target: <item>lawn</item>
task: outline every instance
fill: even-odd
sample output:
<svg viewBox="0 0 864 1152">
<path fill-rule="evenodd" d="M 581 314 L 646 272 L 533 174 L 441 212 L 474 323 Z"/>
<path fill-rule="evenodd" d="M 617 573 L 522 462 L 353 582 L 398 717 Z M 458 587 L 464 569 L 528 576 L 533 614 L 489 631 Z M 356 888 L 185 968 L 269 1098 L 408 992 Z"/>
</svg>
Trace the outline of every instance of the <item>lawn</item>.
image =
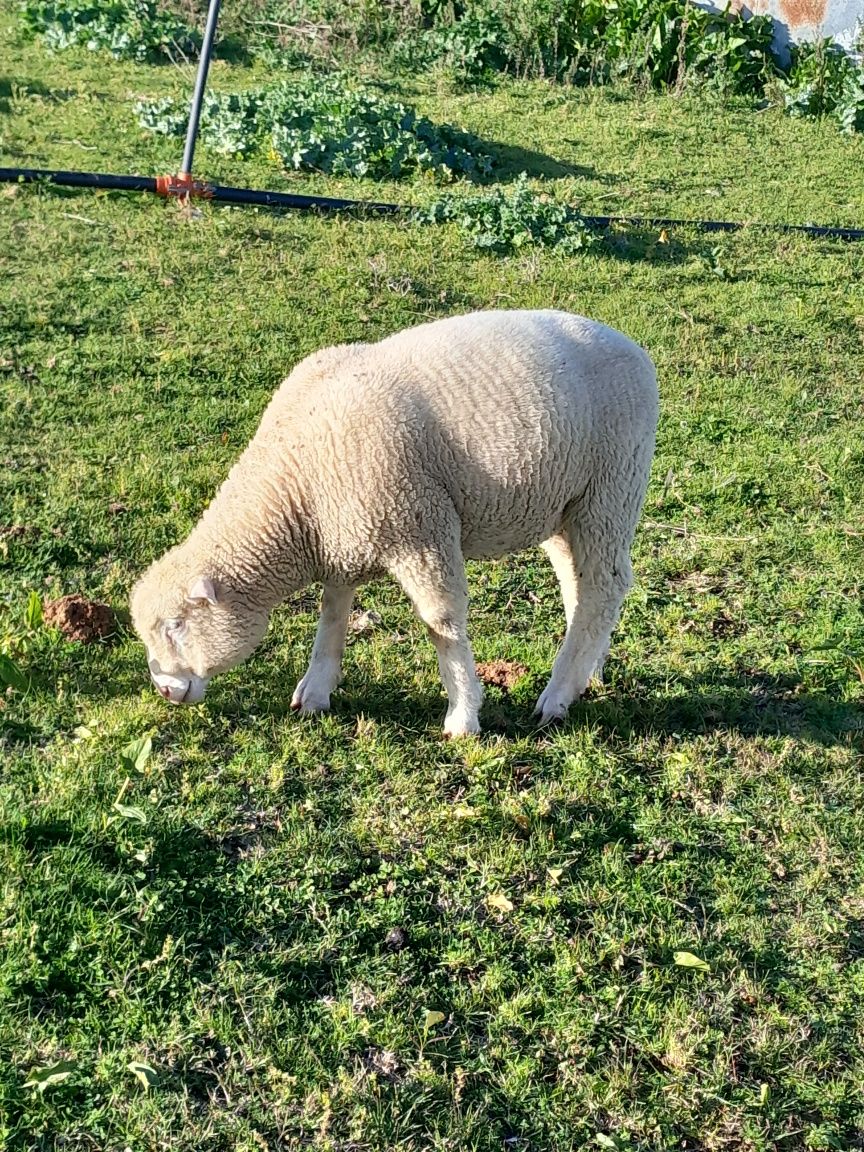
<svg viewBox="0 0 864 1152">
<path fill-rule="evenodd" d="M 862 757 L 864 515 L 864 247 L 748 229 L 737 234 L 618 232 L 583 255 L 538 250 L 505 259 L 476 251 L 455 230 L 387 220 L 284 215 L 207 205 L 193 215 L 153 198 L 0 185 L 0 639 L 32 686 L 0 696 L 0 1147 L 12 1150 L 347 1150 L 847 1149 L 864 1147 L 864 788 Z M 328 342 L 374 339 L 430 317 L 498 306 L 570 308 L 610 323 L 645 345 L 659 366 L 662 414 L 656 463 L 634 556 L 637 581 L 616 634 L 605 680 L 558 730 L 536 731 L 530 716 L 564 626 L 554 576 L 540 552 L 470 567 L 476 659 L 517 661 L 526 671 L 510 690 L 488 688 L 482 738 L 446 743 L 439 734 L 445 706 L 432 648 L 394 585 L 368 585 L 357 604 L 381 619 L 353 636 L 333 714 L 307 722 L 288 709 L 314 635 L 317 590 L 305 590 L 276 613 L 262 649 L 189 710 L 169 709 L 149 685 L 143 648 L 122 624 L 113 641 L 83 647 L 40 625 L 33 601 L 79 591 L 124 611 L 132 578 L 190 527 L 254 429 L 271 392 L 297 359 Z M 699 97 L 577 90 L 510 80 L 471 94 L 428 80 L 390 81 L 400 97 L 478 134 L 502 155 L 501 181 L 519 173 L 588 211 L 864 224 L 864 143 L 825 125 Z M 188 92 L 191 72 L 19 44 L 10 5 L 0 8 L 0 163 L 153 174 L 177 166 L 178 144 L 143 133 L 132 112 L 136 98 Z M 429 202 L 435 186 L 283 175 L 269 160 L 227 160 L 200 150 L 199 173 L 244 185 Z M 261 67 L 216 62 L 211 85 L 237 88 L 262 79 Z"/>
</svg>

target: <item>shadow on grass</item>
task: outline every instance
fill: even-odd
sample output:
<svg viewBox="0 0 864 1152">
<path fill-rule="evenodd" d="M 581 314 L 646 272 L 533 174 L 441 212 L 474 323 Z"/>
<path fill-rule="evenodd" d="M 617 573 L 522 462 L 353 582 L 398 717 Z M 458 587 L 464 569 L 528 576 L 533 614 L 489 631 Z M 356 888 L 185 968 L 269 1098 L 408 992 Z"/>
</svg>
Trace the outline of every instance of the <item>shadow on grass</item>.
<svg viewBox="0 0 864 1152">
<path fill-rule="evenodd" d="M 475 183 L 492 183 L 499 184 L 514 181 L 523 173 L 532 179 L 551 180 L 567 178 L 585 179 L 604 184 L 613 184 L 617 182 L 615 175 L 599 173 L 595 168 L 562 160 L 541 152 L 502 142 L 479 138 L 478 149 L 490 156 L 493 164 L 493 171 L 489 176 L 478 175 L 473 178 Z"/>
<path fill-rule="evenodd" d="M 114 902 L 134 871 L 138 890 L 157 894 L 142 922 L 140 905 L 133 903 L 116 915 L 128 924 L 124 932 L 134 938 L 139 984 L 149 986 L 149 994 L 162 1001 L 186 994 L 189 985 L 211 977 L 226 955 L 292 944 L 300 921 L 288 911 L 273 918 L 274 940 L 263 937 L 255 916 L 250 915 L 250 894 L 243 876 L 242 857 L 251 844 L 239 845 L 236 836 L 209 835 L 187 821 L 160 825 L 153 821 L 148 828 L 147 864 L 137 864 L 111 833 L 78 828 L 65 818 L 18 825 L 0 825 L 0 841 L 8 840 L 27 850 L 34 868 L 43 856 L 65 850 L 75 858 L 88 860 L 88 872 L 75 875 L 75 902 L 78 907 L 103 908 L 109 892 Z M 65 1018 L 77 1016 L 93 995 L 92 972 L 85 958 L 81 963 L 62 946 L 62 939 L 73 926 L 57 922 L 48 935 L 54 941 L 36 977 L 29 973 L 15 988 L 16 997 L 33 1011 L 62 1013 Z M 333 966 L 325 959 L 287 961 L 276 948 L 279 975 L 285 979 L 285 996 L 299 1000 L 330 989 Z M 183 942 L 183 978 L 168 987 L 157 974 L 166 939 Z M 64 871 L 61 857 L 55 858 L 58 875 Z"/>
<path fill-rule="evenodd" d="M 626 738 L 654 733 L 704 733 L 733 730 L 745 736 L 783 736 L 807 740 L 827 746 L 848 741 L 853 735 L 864 742 L 864 715 L 856 706 L 839 702 L 825 695 L 803 691 L 800 680 L 792 676 L 742 675 L 678 679 L 672 682 L 672 692 L 668 680 L 640 680 L 637 684 L 614 685 L 611 694 L 579 703 L 570 723 L 588 719 Z"/>
<path fill-rule="evenodd" d="M 223 964 L 248 959 L 262 978 L 278 982 L 281 1003 L 302 1008 L 338 991 L 345 978 L 344 953 L 326 942 L 326 931 L 310 907 L 305 889 L 286 879 L 276 850 L 271 858 L 268 850 L 279 837 L 278 827 L 266 828 L 256 840 L 208 833 L 187 820 L 153 821 L 148 825 L 146 863 L 140 863 L 123 831 L 79 827 L 63 816 L 44 820 L 0 822 L 0 840 L 27 852 L 28 869 L 45 871 L 45 914 L 40 919 L 39 964 L 24 967 L 8 982 L 19 1012 L 70 1021 L 84 1017 L 105 994 L 107 969 L 126 971 L 120 999 L 126 994 L 168 1011 L 217 978 Z M 359 894 L 380 884 L 381 855 L 365 849 L 348 836 L 341 841 L 338 870 L 316 873 L 316 889 L 332 909 L 355 906 Z M 416 892 L 418 922 L 411 932 L 412 955 L 434 967 L 440 947 L 435 935 L 444 913 L 426 908 L 427 894 Z M 197 1050 L 198 1042 L 192 1035 L 171 1070 L 177 1090 L 207 1089 L 206 1065 L 214 1055 Z M 82 921 L 89 925 L 91 916 L 103 917 L 110 908 L 112 928 L 104 940 L 105 969 L 93 965 L 90 950 L 73 946 Z M 388 920 L 353 925 L 351 947 L 357 954 L 372 956 L 387 951 Z"/>
<path fill-rule="evenodd" d="M 249 66 L 255 61 L 254 53 L 250 51 L 248 46 L 240 35 L 234 32 L 229 32 L 219 37 L 216 44 L 214 54 L 215 58 L 235 66 Z"/>
<path fill-rule="evenodd" d="M 679 265 L 690 259 L 695 252 L 703 250 L 704 242 L 693 247 L 671 237 L 661 238 L 661 230 L 650 226 L 621 223 L 616 223 L 602 232 L 603 241 L 599 253 L 630 264 L 645 263 Z"/>
<path fill-rule="evenodd" d="M 736 731 L 745 736 L 785 736 L 830 746 L 856 740 L 864 749 L 864 711 L 855 704 L 842 703 L 827 695 L 805 691 L 798 677 L 748 674 L 666 678 L 622 676 L 613 669 L 610 684 L 573 705 L 566 720 L 553 731 L 568 731 L 591 725 L 621 741 L 647 735 Z M 404 745 L 440 736 L 447 702 L 440 685 L 426 691 L 390 674 L 360 685 L 349 647 L 344 664 L 345 681 L 333 698 L 332 714 L 338 721 L 353 723 L 362 716 L 387 728 L 392 739 Z M 300 645 L 289 662 L 265 646 L 241 670 L 242 688 L 220 677 L 214 681 L 205 706 L 227 716 L 240 728 L 249 712 L 308 725 L 319 723 L 314 717 L 301 718 L 290 711 L 293 688 L 305 669 L 308 647 Z M 142 648 L 136 660 L 107 644 L 89 648 L 71 645 L 61 660 L 70 698 L 89 697 L 103 700 L 137 696 L 148 683 Z M 511 692 L 487 687 L 481 721 L 485 733 L 522 739 L 533 734 L 544 740 L 549 731 L 539 728 L 533 715 L 534 702 L 544 686 L 549 669 L 536 669 Z M 10 745 L 47 738 L 22 708 L 7 713 L 4 734 Z M 41 675 L 33 681 L 37 692 L 51 692 L 50 676 Z M 116 639 L 125 645 L 131 636 L 126 622 L 121 620 Z"/>
<path fill-rule="evenodd" d="M 24 95 L 47 96 L 51 95 L 51 90 L 39 81 L 27 80 L 6 76 L 0 76 L 0 111 L 9 112 L 8 106 L 3 106 L 2 102 L 6 101 L 16 93 Z"/>
<path fill-rule="evenodd" d="M 181 933 L 189 949 L 190 973 L 201 976 L 211 971 L 213 957 L 224 949 L 236 925 L 240 909 L 231 885 L 224 882 L 228 858 L 211 839 L 190 826 L 150 826 L 150 863 L 140 868 L 125 854 L 111 832 L 77 828 L 65 817 L 0 828 L 0 838 L 10 840 L 27 850 L 34 868 L 42 856 L 64 850 L 88 861 L 88 869 L 75 876 L 75 905 L 103 908 L 109 891 L 115 898 L 125 885 L 125 876 L 133 871 L 146 873 L 147 886 L 159 889 L 159 900 L 145 927 L 138 923 L 134 905 L 128 908 L 129 931 L 137 938 L 142 960 L 158 958 L 167 934 Z M 92 992 L 92 974 L 86 962 L 79 965 L 77 955 L 70 956 L 61 943 L 65 933 L 59 921 L 52 927 L 53 944 L 36 976 L 29 976 L 16 987 L 16 996 L 36 1012 L 52 1011 L 75 1017 L 84 1008 Z"/>
<path fill-rule="evenodd" d="M 545 675 L 532 676 L 532 694 L 517 690 L 515 697 L 495 688 L 486 690 L 481 722 L 485 733 L 516 738 L 534 735 L 543 740 L 548 734 L 592 726 L 623 740 L 655 734 L 704 734 L 717 731 L 735 731 L 744 736 L 785 736 L 830 746 L 856 739 L 864 746 L 864 715 L 859 707 L 838 702 L 827 696 L 802 691 L 800 682 L 792 677 L 741 676 L 668 680 L 644 679 L 633 685 L 618 683 L 575 704 L 563 724 L 548 730 L 539 727 L 533 714 L 534 701 L 545 683 Z M 410 743 L 419 737 L 439 734 L 447 704 L 441 692 L 418 692 L 391 678 L 378 681 L 365 695 L 351 685 L 350 667 L 344 690 L 334 697 L 334 715 L 345 718 L 362 715 L 388 727 L 397 742 Z M 284 706 L 272 702 L 269 707 L 278 715 L 287 712 L 289 692 Z"/>
<path fill-rule="evenodd" d="M 544 685 L 548 671 L 531 676 L 529 692 L 524 681 L 513 694 L 487 687 L 481 717 L 484 734 L 520 738 L 533 735 L 544 741 L 550 733 L 571 731 L 589 726 L 620 740 L 656 734 L 705 734 L 718 731 L 735 731 L 744 736 L 782 736 L 811 741 L 827 747 L 857 739 L 864 750 L 864 712 L 856 705 L 840 703 L 827 695 L 805 692 L 797 678 L 750 675 L 665 679 L 644 677 L 633 683 L 620 680 L 574 704 L 566 721 L 552 729 L 540 729 L 533 714 L 534 703 Z M 408 745 L 424 739 L 440 739 L 447 704 L 442 690 L 423 691 L 390 675 L 360 688 L 357 683 L 348 653 L 345 666 L 346 681 L 332 699 L 332 715 L 338 720 L 352 722 L 364 716 L 382 726 L 397 744 Z M 256 702 L 255 713 L 288 720 L 294 716 L 289 707 L 294 684 L 302 673 L 299 663 L 273 688 L 272 666 L 257 673 L 245 694 Z M 240 725 L 248 706 L 228 698 L 219 704 L 226 714 L 235 714 Z M 315 717 L 296 717 L 296 722 L 311 725 L 319 723 Z"/>
</svg>

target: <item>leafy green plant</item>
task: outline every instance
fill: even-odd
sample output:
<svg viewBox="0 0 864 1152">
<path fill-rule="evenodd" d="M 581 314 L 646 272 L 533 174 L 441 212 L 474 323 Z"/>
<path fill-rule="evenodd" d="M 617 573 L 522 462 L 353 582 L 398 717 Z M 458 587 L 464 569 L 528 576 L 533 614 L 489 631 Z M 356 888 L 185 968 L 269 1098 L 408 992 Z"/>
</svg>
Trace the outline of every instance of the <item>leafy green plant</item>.
<svg viewBox="0 0 864 1152">
<path fill-rule="evenodd" d="M 859 68 L 854 76 L 849 78 L 845 86 L 842 98 L 836 110 L 838 122 L 843 130 L 848 133 L 864 132 L 864 68 Z"/>
<path fill-rule="evenodd" d="M 728 7 L 724 12 L 710 11 L 689 0 L 525 0 L 517 5 L 498 0 L 377 4 L 367 0 L 262 0 L 252 23 L 252 50 L 272 66 L 296 66 L 312 60 L 334 60 L 386 49 L 390 66 L 412 72 L 433 67 L 443 70 L 453 82 L 472 85 L 497 73 L 558 79 L 566 82 L 587 83 L 618 77 L 645 81 L 657 89 L 695 79 L 734 93 L 757 93 L 779 69 L 772 50 L 773 24 L 768 16 L 745 17 Z"/>
<path fill-rule="evenodd" d="M 598 6 L 604 18 L 595 20 L 595 27 L 602 41 L 602 52 L 612 73 L 645 79 L 655 88 L 679 85 L 690 79 L 710 80 L 730 90 L 743 94 L 758 92 L 777 67 L 771 49 L 773 35 L 771 18 L 762 16 L 747 19 L 727 8 L 722 12 L 713 12 L 684 0 L 599 0 Z"/>
<path fill-rule="evenodd" d="M 32 651 L 43 625 L 43 607 L 41 598 L 38 592 L 30 590 L 23 614 L 23 627 L 19 625 L 7 629 L 0 634 L 0 686 L 11 688 L 20 693 L 28 692 L 31 686 L 30 679 L 21 669 L 17 661 Z"/>
<path fill-rule="evenodd" d="M 260 136 L 258 119 L 263 97 L 257 90 L 238 93 L 206 93 L 202 105 L 200 137 L 214 151 L 227 155 L 246 155 L 258 145 Z M 137 102 L 136 107 L 140 125 L 153 133 L 170 136 L 184 136 L 188 122 L 188 105 L 171 97 L 157 100 Z"/>
<path fill-rule="evenodd" d="M 846 132 L 864 131 L 864 67 L 831 40 L 823 40 L 812 44 L 802 44 L 795 48 L 788 81 L 784 84 L 784 102 L 789 115 L 814 117 L 827 116 L 834 117 Z"/>
<path fill-rule="evenodd" d="M 339 77 L 314 77 L 236 94 L 210 94 L 203 107 L 201 137 L 208 146 L 223 154 L 245 154 L 268 145 L 273 156 L 287 168 L 314 170 L 340 175 L 399 178 L 415 172 L 429 172 L 447 180 L 457 175 L 487 174 L 491 169 L 491 159 L 480 152 L 476 139 L 446 124 L 435 124 L 404 103 L 387 100 L 365 88 L 348 85 Z M 171 99 L 140 102 L 136 108 L 141 125 L 151 131 L 167 135 L 183 135 L 188 117 L 181 105 Z"/>
<path fill-rule="evenodd" d="M 200 43 L 199 35 L 174 16 L 157 6 L 156 0 L 110 0 L 106 3 L 99 0 L 23 0 L 20 13 L 25 34 L 40 39 L 50 50 L 60 50 L 74 46 L 82 46 L 92 50 L 106 50 L 114 57 L 139 61 L 167 59 L 194 51 Z"/>
<path fill-rule="evenodd" d="M 695 42 L 691 47 L 690 66 L 697 75 L 728 91 L 741 94 L 755 94 L 762 91 L 766 83 L 776 72 L 778 64 L 773 52 L 774 23 L 770 16 L 752 16 L 747 20 L 739 14 L 730 15 L 728 10 L 721 15 L 700 10 L 700 24 Z M 707 16 L 705 23 L 701 22 L 702 16 Z"/>
<path fill-rule="evenodd" d="M 523 172 L 509 192 L 498 188 L 473 197 L 445 196 L 415 213 L 415 219 L 425 223 L 455 223 L 477 248 L 504 254 L 516 252 L 529 247 L 553 248 L 565 252 L 574 252 L 586 249 L 597 243 L 598 237 L 574 209 L 532 191 Z"/>
<path fill-rule="evenodd" d="M 791 115 L 820 116 L 834 112 L 840 102 L 847 82 L 856 70 L 854 62 L 840 47 L 830 40 L 824 40 L 811 44 L 800 44 L 794 48 L 788 83 L 785 87 L 785 107 Z"/>
<path fill-rule="evenodd" d="M 486 14 L 472 14 L 456 23 L 425 29 L 417 34 L 403 37 L 397 41 L 390 55 L 390 61 L 394 67 L 408 71 L 416 70 L 420 66 L 438 65 L 446 70 L 456 82 L 475 83 L 493 73 L 507 71 L 513 61 L 504 24 L 498 13 L 493 12 Z"/>
</svg>

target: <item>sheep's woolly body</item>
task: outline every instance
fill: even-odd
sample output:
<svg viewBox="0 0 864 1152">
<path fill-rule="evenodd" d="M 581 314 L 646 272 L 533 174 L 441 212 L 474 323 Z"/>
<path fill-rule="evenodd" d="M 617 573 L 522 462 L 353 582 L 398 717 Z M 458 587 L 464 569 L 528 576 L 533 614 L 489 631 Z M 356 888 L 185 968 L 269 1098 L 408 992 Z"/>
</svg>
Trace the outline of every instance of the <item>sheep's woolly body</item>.
<svg viewBox="0 0 864 1152">
<path fill-rule="evenodd" d="M 316 579 L 325 585 L 322 619 L 309 671 L 295 694 L 295 704 L 308 711 L 327 707 L 338 677 L 351 589 L 367 578 L 389 572 L 403 584 L 435 642 L 450 703 L 446 728 L 452 732 L 476 730 L 480 693 L 464 629 L 467 604 L 463 558 L 497 557 L 542 542 L 560 578 L 570 628 L 539 708 L 546 719 L 562 714 L 601 660 L 630 579 L 629 552 L 653 456 L 657 409 L 655 374 L 649 357 L 626 337 L 596 322 L 558 311 L 474 313 L 409 329 L 379 342 L 329 348 L 300 362 L 276 392 L 253 439 L 190 537 L 146 574 L 133 596 L 133 613 L 146 641 L 169 619 L 198 624 L 174 656 L 172 664 L 203 679 L 242 658 L 260 638 L 270 610 L 289 592 Z M 211 604 L 199 597 L 184 611 L 181 605 L 190 586 L 203 576 L 217 591 Z M 173 658 L 164 652 L 155 661 L 164 672 Z"/>
</svg>

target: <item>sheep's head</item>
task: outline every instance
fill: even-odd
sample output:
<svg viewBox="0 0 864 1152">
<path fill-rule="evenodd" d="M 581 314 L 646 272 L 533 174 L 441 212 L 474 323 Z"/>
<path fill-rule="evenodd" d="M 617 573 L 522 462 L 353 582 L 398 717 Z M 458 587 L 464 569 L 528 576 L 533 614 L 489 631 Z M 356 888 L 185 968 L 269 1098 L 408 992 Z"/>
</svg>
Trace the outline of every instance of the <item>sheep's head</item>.
<svg viewBox="0 0 864 1152">
<path fill-rule="evenodd" d="M 212 676 L 238 664 L 248 657 L 262 639 L 267 627 L 268 615 L 264 610 L 250 604 L 222 581 L 202 574 L 183 580 L 167 557 L 152 566 L 133 588 L 130 606 L 133 626 L 146 646 L 151 677 L 161 696 L 173 703 L 196 703 L 203 699 Z"/>
</svg>

